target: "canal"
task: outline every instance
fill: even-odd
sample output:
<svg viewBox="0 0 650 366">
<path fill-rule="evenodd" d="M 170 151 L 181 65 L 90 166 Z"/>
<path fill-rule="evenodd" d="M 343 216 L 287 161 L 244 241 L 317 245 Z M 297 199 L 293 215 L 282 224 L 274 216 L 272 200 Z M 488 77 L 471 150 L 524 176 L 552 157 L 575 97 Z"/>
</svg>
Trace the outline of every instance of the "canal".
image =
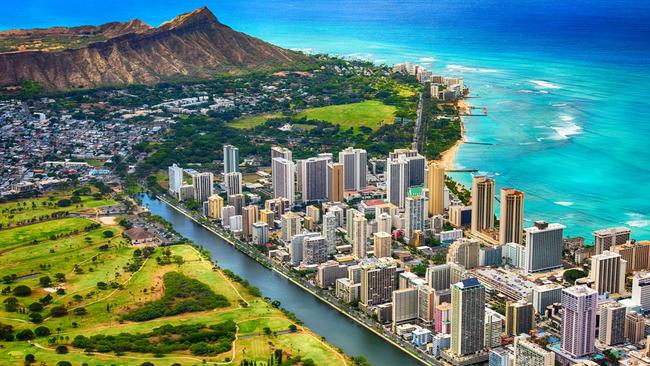
<svg viewBox="0 0 650 366">
<path fill-rule="evenodd" d="M 401 366 L 422 365 L 421 363 L 397 348 L 316 298 L 277 273 L 262 266 L 227 243 L 222 239 L 162 202 L 145 195 L 141 202 L 154 214 L 159 215 L 171 223 L 178 233 L 209 250 L 212 255 L 213 260 L 217 260 L 220 266 L 231 270 L 260 289 L 263 295 L 280 301 L 283 307 L 294 313 L 303 321 L 305 325 L 334 345 L 341 348 L 349 355 L 362 355 L 374 366 L 386 365 L 391 366 L 397 365 Z"/>
</svg>

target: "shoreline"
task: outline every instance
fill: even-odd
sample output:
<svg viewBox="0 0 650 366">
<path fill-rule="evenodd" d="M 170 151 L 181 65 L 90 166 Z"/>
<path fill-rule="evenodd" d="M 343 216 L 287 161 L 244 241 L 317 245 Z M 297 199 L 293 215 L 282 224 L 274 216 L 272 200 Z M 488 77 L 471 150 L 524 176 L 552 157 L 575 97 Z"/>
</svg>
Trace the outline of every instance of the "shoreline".
<svg viewBox="0 0 650 366">
<path fill-rule="evenodd" d="M 445 168 L 445 170 L 450 170 L 454 169 L 454 163 L 455 159 L 460 147 L 465 141 L 465 131 L 464 120 L 461 114 L 468 114 L 471 110 L 471 106 L 463 99 L 459 99 L 456 104 L 458 110 L 460 122 L 460 129 L 461 137 L 457 140 L 453 146 L 441 153 L 440 159 L 435 160 Z"/>
</svg>

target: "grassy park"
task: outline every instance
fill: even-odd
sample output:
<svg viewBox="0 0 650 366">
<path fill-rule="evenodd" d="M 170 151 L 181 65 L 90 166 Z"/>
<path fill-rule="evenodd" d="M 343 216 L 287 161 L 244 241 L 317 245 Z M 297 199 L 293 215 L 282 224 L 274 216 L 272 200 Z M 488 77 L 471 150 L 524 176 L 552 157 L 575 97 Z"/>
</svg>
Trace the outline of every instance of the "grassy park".
<svg viewBox="0 0 650 366">
<path fill-rule="evenodd" d="M 0 241 L 6 247 L 6 241 L 1 238 L 10 238 L 14 250 L 0 251 L 0 277 L 3 281 L 0 301 L 0 364 L 22 364 L 28 353 L 35 357 L 37 364 L 54 366 L 60 361 L 67 361 L 74 365 L 140 365 L 147 361 L 157 365 L 240 364 L 242 360 L 266 362 L 271 357 L 311 359 L 317 365 L 349 365 L 351 361 L 279 308 L 278 304 L 261 297 L 258 290 L 228 271 L 214 268 L 212 261 L 188 244 L 148 250 L 131 246 L 121 235 L 123 228 L 116 224 L 101 223 L 89 230 L 79 229 L 95 221 L 74 217 L 46 222 L 0 230 Z M 78 228 L 77 233 L 51 238 L 52 231 L 66 232 Z M 178 339 L 194 339 L 187 342 Z"/>
</svg>

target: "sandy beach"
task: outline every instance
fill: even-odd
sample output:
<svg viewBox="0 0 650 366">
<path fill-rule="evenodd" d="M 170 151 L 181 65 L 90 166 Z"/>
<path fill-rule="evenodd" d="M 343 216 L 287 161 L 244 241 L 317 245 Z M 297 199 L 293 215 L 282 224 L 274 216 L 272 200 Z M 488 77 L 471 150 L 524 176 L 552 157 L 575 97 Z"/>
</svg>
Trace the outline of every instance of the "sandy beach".
<svg viewBox="0 0 650 366">
<path fill-rule="evenodd" d="M 465 140 L 464 136 L 465 132 L 463 119 L 461 116 L 461 137 L 452 147 L 445 151 L 441 154 L 441 158 L 437 161 L 444 166 L 446 170 L 454 169 L 454 162 L 456 154 L 460 146 Z M 470 105 L 463 98 L 457 102 L 457 106 L 460 114 L 468 114 L 471 112 Z"/>
</svg>

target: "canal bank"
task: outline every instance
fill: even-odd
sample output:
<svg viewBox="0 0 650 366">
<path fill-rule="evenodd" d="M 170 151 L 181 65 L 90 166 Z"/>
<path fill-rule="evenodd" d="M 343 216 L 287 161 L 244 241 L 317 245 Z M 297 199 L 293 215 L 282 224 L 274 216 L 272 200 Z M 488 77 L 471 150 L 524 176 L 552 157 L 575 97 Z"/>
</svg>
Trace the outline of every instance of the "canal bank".
<svg viewBox="0 0 650 366">
<path fill-rule="evenodd" d="M 374 365 L 420 365 L 428 363 L 391 339 L 322 296 L 315 291 L 292 278 L 276 268 L 249 257 L 250 253 L 244 253 L 234 247 L 239 245 L 210 227 L 199 222 L 189 214 L 171 203 L 144 195 L 142 200 L 152 213 L 160 216 L 171 222 L 177 232 L 207 249 L 218 262 L 220 266 L 230 269 L 262 290 L 263 295 L 281 301 L 283 307 L 293 312 L 312 330 L 322 336 L 328 341 L 351 355 L 362 355 Z"/>
</svg>

